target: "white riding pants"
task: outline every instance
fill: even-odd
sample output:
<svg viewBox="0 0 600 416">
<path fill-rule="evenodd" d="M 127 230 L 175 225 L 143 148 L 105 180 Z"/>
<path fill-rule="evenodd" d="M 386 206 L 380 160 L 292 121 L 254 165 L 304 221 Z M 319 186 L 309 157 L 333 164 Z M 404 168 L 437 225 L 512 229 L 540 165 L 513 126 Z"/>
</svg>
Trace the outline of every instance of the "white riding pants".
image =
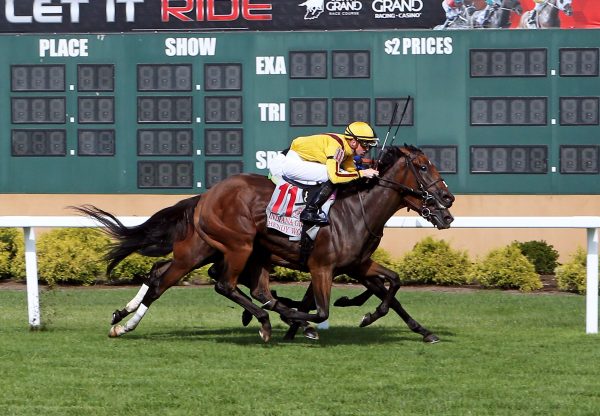
<svg viewBox="0 0 600 416">
<path fill-rule="evenodd" d="M 304 161 L 295 151 L 289 150 L 283 162 L 282 171 L 283 175 L 293 180 L 300 181 L 305 183 L 314 182 L 320 183 L 329 180 L 326 165 L 316 162 Z"/>
</svg>

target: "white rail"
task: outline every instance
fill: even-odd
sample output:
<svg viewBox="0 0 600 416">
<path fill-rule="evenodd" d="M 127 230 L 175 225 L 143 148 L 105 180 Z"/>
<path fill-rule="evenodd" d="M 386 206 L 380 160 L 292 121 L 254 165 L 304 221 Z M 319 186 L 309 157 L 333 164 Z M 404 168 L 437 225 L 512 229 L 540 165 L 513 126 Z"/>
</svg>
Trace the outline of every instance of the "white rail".
<svg viewBox="0 0 600 416">
<path fill-rule="evenodd" d="M 598 249 L 600 222 L 600 216 L 574 216 L 572 217 L 457 217 L 452 224 L 452 228 L 579 228 L 587 230 L 587 270 L 586 313 L 586 334 L 598 334 Z M 34 227 L 100 227 L 98 223 L 85 217 L 69 216 L 0 216 L 0 227 L 23 228 L 25 235 L 25 249 L 29 323 L 32 328 L 41 326 L 37 269 L 37 260 Z M 431 224 L 421 217 L 393 217 L 386 223 L 386 227 L 393 228 L 432 228 Z M 139 225 L 145 221 L 148 217 L 141 217 L 125 216 L 118 219 L 127 226 Z"/>
</svg>

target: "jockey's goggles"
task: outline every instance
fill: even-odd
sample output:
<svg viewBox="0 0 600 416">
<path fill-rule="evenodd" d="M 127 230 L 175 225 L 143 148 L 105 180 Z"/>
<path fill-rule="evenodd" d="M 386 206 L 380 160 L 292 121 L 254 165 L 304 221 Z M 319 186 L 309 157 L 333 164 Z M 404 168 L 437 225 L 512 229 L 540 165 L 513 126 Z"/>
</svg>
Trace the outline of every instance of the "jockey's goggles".
<svg viewBox="0 0 600 416">
<path fill-rule="evenodd" d="M 378 140 L 363 140 L 356 138 L 358 139 L 356 139 L 361 146 L 362 147 L 367 150 L 377 146 L 378 142 Z"/>
</svg>

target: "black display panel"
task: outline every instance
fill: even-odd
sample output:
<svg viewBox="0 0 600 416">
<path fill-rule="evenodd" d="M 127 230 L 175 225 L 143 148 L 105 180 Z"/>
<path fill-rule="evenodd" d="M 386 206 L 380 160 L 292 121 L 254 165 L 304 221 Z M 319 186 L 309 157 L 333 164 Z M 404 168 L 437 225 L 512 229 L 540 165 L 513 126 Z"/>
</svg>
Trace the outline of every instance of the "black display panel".
<svg viewBox="0 0 600 416">
<path fill-rule="evenodd" d="M 599 48 L 561 48 L 559 51 L 560 68 L 559 72 L 560 76 L 568 77 L 570 76 L 593 77 L 597 77 L 599 74 Z"/>
<path fill-rule="evenodd" d="M 377 98 L 375 101 L 375 125 L 384 126 L 389 126 L 396 104 L 397 107 L 392 126 L 397 126 L 401 119 L 403 119 L 401 125 L 414 125 L 414 100 L 412 97 L 407 106 L 406 105 L 407 98 Z M 406 106 L 406 110 L 403 117 L 402 116 L 405 106 Z"/>
<path fill-rule="evenodd" d="M 83 124 L 88 123 L 114 123 L 115 116 L 114 97 L 78 97 L 78 122 Z"/>
<path fill-rule="evenodd" d="M 78 64 L 77 67 L 78 87 L 78 91 L 83 92 L 93 91 L 110 92 L 114 91 L 114 64 Z"/>
<path fill-rule="evenodd" d="M 596 145 L 579 145 L 577 146 L 560 146 L 560 172 L 564 174 L 574 174 L 578 173 L 583 174 L 596 174 L 600 173 L 599 167 L 600 163 L 600 146 Z"/>
<path fill-rule="evenodd" d="M 11 155 L 16 157 L 31 156 L 66 156 L 66 130 L 11 130 Z"/>
<path fill-rule="evenodd" d="M 470 52 L 470 76 L 474 78 L 481 77 L 543 77 L 547 75 L 547 53 L 546 49 L 472 49 Z"/>
<path fill-rule="evenodd" d="M 204 146 L 205 150 L 204 152 L 206 156 L 243 156 L 243 129 L 205 129 Z"/>
<path fill-rule="evenodd" d="M 185 96 L 183 97 L 156 97 L 138 97 L 137 103 L 138 123 L 192 123 L 192 97 Z"/>
<path fill-rule="evenodd" d="M 65 91 L 65 65 L 11 65 L 11 91 L 30 92 L 41 92 L 46 91 L 48 92 Z"/>
<path fill-rule="evenodd" d="M 471 155 L 470 166 L 471 173 L 516 173 L 539 174 L 547 173 L 547 157 L 548 151 L 547 146 L 471 146 L 470 151 Z"/>
<path fill-rule="evenodd" d="M 137 131 L 137 154 L 140 156 L 191 156 L 193 153 L 193 130 L 189 129 L 142 129 Z"/>
<path fill-rule="evenodd" d="M 332 51 L 332 78 L 370 78 L 370 51 Z"/>
<path fill-rule="evenodd" d="M 290 99 L 290 103 L 289 107 L 290 111 L 290 126 L 327 126 L 327 99 Z"/>
<path fill-rule="evenodd" d="M 353 99 L 334 99 L 332 101 L 332 124 L 338 126 L 345 126 L 355 121 L 364 121 L 370 123 L 370 100 L 368 99 L 357 98 Z"/>
<path fill-rule="evenodd" d="M 457 157 L 457 146 L 420 146 L 421 149 L 432 163 L 436 166 L 437 170 L 441 173 L 457 173 L 458 160 Z"/>
<path fill-rule="evenodd" d="M 78 130 L 78 156 L 115 156 L 115 130 L 82 130 Z"/>
<path fill-rule="evenodd" d="M 327 51 L 294 51 L 289 53 L 290 71 L 290 78 L 294 79 L 305 79 L 309 78 L 316 79 L 322 79 L 327 78 Z"/>
<path fill-rule="evenodd" d="M 547 125 L 547 97 L 495 97 L 491 98 L 483 97 L 471 97 L 470 102 L 470 124 L 474 126 L 481 125 Z"/>
<path fill-rule="evenodd" d="M 65 124 L 66 120 L 66 101 L 64 97 L 46 97 L 24 98 L 11 97 L 11 107 L 12 123 L 16 124 L 33 123 Z"/>
<path fill-rule="evenodd" d="M 205 123 L 241 123 L 243 118 L 242 101 L 242 96 L 212 96 L 210 97 L 205 97 Z"/>
<path fill-rule="evenodd" d="M 242 89 L 242 68 L 241 64 L 205 64 L 204 69 L 204 89 L 208 91 L 236 91 Z"/>
<path fill-rule="evenodd" d="M 211 161 L 205 163 L 205 173 L 206 189 L 210 188 L 222 180 L 230 176 L 242 173 L 243 169 L 243 162 L 239 161 Z"/>
<path fill-rule="evenodd" d="M 599 125 L 599 97 L 560 97 L 560 125 Z"/>
<path fill-rule="evenodd" d="M 138 188 L 142 189 L 147 188 L 193 188 L 193 162 L 189 161 L 168 162 L 166 161 L 138 161 Z"/>
<path fill-rule="evenodd" d="M 192 91 L 192 64 L 138 64 L 137 69 L 138 91 Z"/>
</svg>

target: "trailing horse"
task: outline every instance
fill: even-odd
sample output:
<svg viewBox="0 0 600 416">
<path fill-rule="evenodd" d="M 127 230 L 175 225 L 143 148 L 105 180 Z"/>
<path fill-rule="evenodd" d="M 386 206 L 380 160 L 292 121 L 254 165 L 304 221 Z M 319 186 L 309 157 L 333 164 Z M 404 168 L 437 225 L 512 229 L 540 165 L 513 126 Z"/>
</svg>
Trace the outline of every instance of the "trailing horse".
<svg viewBox="0 0 600 416">
<path fill-rule="evenodd" d="M 568 16 L 571 16 L 573 12 L 572 7 L 572 0 L 546 0 L 543 2 L 544 6 L 536 14 L 533 23 L 529 22 L 532 10 L 525 12 L 520 19 L 519 28 L 527 28 L 531 29 L 540 28 L 549 28 L 560 27 L 560 19 L 559 12 L 561 11 Z"/>
<path fill-rule="evenodd" d="M 116 238 L 116 243 L 108 253 L 109 271 L 128 255 L 137 252 L 144 254 L 161 254 L 170 249 L 173 254 L 173 260 L 155 265 L 147 282 L 125 309 L 114 316 L 110 336 L 119 336 L 136 328 L 151 304 L 190 271 L 209 263 L 215 263 L 217 272 L 215 290 L 240 305 L 261 323 L 260 335 L 265 342 L 271 338 L 271 326 L 266 309 L 278 312 L 284 321 L 296 325 L 305 325 L 306 321 L 321 322 L 328 318 L 332 281 L 335 275 L 346 273 L 357 279 L 382 300 L 374 313 L 365 315 L 361 326 L 367 325 L 386 314 L 391 306 L 398 311 L 412 330 L 423 335 L 426 341 L 436 341 L 437 337 L 414 321 L 394 297 L 400 286 L 397 274 L 369 259 L 381 241 L 385 222 L 400 209 L 406 207 L 419 213 L 440 229 L 448 228 L 454 219 L 449 211 L 454 199 L 435 167 L 419 149 L 411 146 L 387 148 L 383 153 L 379 166 L 381 178 L 362 181 L 339 189 L 337 199 L 330 212 L 330 225 L 320 229 L 314 241 L 314 248 L 305 263 L 300 260 L 299 243 L 266 226 L 266 207 L 275 186 L 264 176 L 249 174 L 235 175 L 220 182 L 201 196 L 190 198 L 156 213 L 146 222 L 136 227 L 127 228 L 112 215 L 94 207 L 79 207 L 79 211 L 96 219 L 107 226 L 107 232 Z M 292 309 L 272 296 L 269 286 L 269 272 L 272 264 L 310 272 L 312 295 L 306 296 L 305 308 Z M 239 283 L 247 285 L 253 297 L 263 304 L 259 308 L 237 287 Z M 135 315 L 124 325 L 115 325 L 125 316 L 135 311 Z M 314 302 L 316 313 L 308 312 Z"/>
</svg>

